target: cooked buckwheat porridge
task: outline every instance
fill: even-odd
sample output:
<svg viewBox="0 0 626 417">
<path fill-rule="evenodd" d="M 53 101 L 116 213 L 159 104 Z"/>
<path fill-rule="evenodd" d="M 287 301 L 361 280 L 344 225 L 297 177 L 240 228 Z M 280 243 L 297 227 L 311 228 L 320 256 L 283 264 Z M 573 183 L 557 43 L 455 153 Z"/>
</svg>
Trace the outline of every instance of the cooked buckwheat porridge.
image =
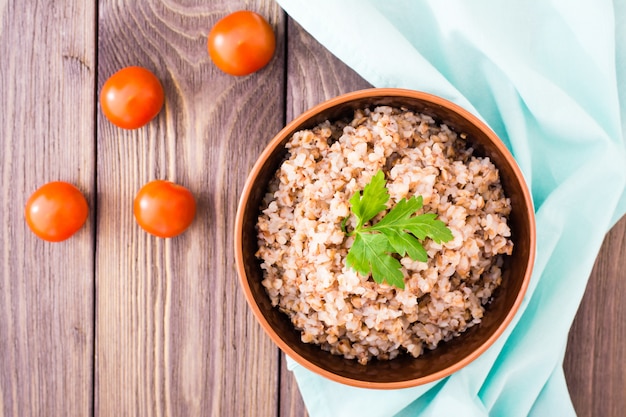
<svg viewBox="0 0 626 417">
<path fill-rule="evenodd" d="M 495 289 L 501 284 L 503 256 L 511 254 L 513 249 L 507 218 L 511 209 L 500 183 L 498 171 L 489 158 L 475 156 L 463 137 L 426 115 L 387 106 L 355 111 L 353 121 L 332 122 L 327 121 L 311 129 L 295 132 L 286 145 L 288 154 L 270 184 L 262 205 L 257 226 L 259 249 L 257 253 L 264 273 L 263 284 L 273 304 L 288 316 L 299 331 L 303 342 L 314 343 L 331 352 L 365 364 L 372 359 L 392 359 L 405 352 L 417 358 L 426 349 L 432 349 L 479 323 Z M 342 231 L 342 222 L 348 216 L 348 228 L 356 226 L 356 219 L 350 212 L 350 198 L 364 187 L 380 169 L 384 172 L 390 197 L 388 209 L 402 199 L 422 195 L 424 204 L 420 213 L 435 213 L 451 231 L 455 238 L 441 245 L 427 239 L 422 243 L 428 254 L 428 262 L 415 261 L 407 256 L 400 259 L 405 280 L 405 289 L 378 283 L 346 266 L 345 259 L 354 239 Z"/>
</svg>

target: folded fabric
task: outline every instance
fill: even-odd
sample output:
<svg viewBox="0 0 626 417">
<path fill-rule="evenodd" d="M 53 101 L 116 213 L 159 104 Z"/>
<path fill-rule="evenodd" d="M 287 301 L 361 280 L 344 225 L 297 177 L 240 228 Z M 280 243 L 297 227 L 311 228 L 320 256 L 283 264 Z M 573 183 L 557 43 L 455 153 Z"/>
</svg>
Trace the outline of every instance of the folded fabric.
<svg viewBox="0 0 626 417">
<path fill-rule="evenodd" d="M 604 0 L 461 1 L 357 0 L 304 2 L 296 0 L 277 0 L 286 12 L 328 49 L 376 87 L 400 87 L 430 92 L 451 100 L 481 117 L 508 146 L 524 173 L 533 196 L 537 219 L 538 251 L 532 282 L 520 311 L 503 336 L 482 356 L 455 374 L 425 386 L 393 391 L 359 389 L 331 382 L 289 361 L 311 417 L 344 416 L 560 416 L 575 415 L 561 368 L 567 336 L 603 238 L 611 226 L 626 212 L 626 18 L 626 2 Z"/>
</svg>

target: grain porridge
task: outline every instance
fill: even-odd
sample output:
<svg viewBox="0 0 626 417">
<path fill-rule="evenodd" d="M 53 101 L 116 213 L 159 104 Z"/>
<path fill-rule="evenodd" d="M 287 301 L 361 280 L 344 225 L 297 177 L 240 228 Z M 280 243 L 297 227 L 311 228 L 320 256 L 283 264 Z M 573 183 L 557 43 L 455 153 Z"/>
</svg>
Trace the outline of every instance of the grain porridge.
<svg viewBox="0 0 626 417">
<path fill-rule="evenodd" d="M 489 158 L 476 156 L 464 137 L 437 123 L 430 116 L 381 105 L 373 109 L 356 110 L 352 121 L 325 122 L 311 129 L 297 132 L 287 142 L 288 155 L 277 171 L 268 188 L 257 223 L 259 249 L 257 253 L 264 273 L 263 284 L 273 304 L 288 316 L 299 331 L 303 342 L 317 344 L 328 351 L 365 364 L 372 359 L 392 359 L 405 352 L 417 358 L 426 349 L 432 349 L 479 323 L 495 289 L 501 284 L 503 256 L 512 254 L 513 246 L 507 221 L 511 208 L 500 183 L 498 171 Z M 435 213 L 451 231 L 455 238 L 441 245 L 427 239 L 422 243 L 429 256 L 428 262 L 414 261 L 407 256 L 400 259 L 405 280 L 405 289 L 377 283 L 346 266 L 345 259 L 354 239 L 343 232 L 341 225 L 346 216 L 353 227 L 356 221 L 350 210 L 349 198 L 364 187 L 379 170 L 384 171 L 390 196 L 388 207 L 407 197 L 422 195 L 424 205 L 421 211 Z"/>
</svg>

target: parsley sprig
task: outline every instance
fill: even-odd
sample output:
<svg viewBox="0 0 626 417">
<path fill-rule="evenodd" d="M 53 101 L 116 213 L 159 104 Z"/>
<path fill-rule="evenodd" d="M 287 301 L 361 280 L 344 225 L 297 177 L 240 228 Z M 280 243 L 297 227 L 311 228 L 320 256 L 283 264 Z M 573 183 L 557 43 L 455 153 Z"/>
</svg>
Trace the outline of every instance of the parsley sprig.
<svg viewBox="0 0 626 417">
<path fill-rule="evenodd" d="M 364 276 L 371 274 L 376 283 L 386 283 L 404 289 L 404 278 L 399 260 L 392 254 L 398 254 L 402 257 L 408 255 L 413 260 L 425 262 L 429 259 L 426 252 L 420 241 L 429 238 L 438 243 L 450 241 L 454 237 L 443 221 L 437 220 L 434 213 L 414 214 L 422 208 L 423 200 L 421 196 L 401 200 L 375 224 L 367 225 L 371 220 L 386 209 L 390 196 L 386 188 L 386 182 L 383 171 L 378 171 L 361 192 L 357 191 L 350 199 L 351 210 L 357 220 L 356 227 L 348 234 L 345 228 L 348 218 L 344 219 L 342 226 L 347 235 L 355 237 L 346 259 L 346 265 Z"/>
</svg>

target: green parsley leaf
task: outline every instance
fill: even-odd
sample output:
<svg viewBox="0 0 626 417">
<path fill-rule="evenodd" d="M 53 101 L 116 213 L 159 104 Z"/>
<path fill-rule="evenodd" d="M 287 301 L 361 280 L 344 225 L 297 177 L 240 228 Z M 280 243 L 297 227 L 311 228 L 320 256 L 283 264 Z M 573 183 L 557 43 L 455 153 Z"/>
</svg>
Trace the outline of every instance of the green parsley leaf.
<svg viewBox="0 0 626 417">
<path fill-rule="evenodd" d="M 354 242 L 347 256 L 346 261 L 347 265 L 363 275 L 368 275 L 371 271 L 373 279 L 378 283 L 386 282 L 400 288 L 404 288 L 404 277 L 401 271 L 401 263 L 389 254 L 394 250 L 383 234 L 360 233 L 355 236 Z"/>
<path fill-rule="evenodd" d="M 356 237 L 348 253 L 346 260 L 346 265 L 362 275 L 371 274 L 376 283 L 386 282 L 399 288 L 404 289 L 404 278 L 399 260 L 392 255 L 397 254 L 403 257 L 407 255 L 414 260 L 424 262 L 428 261 L 428 256 L 420 241 L 429 238 L 438 243 L 446 242 L 453 239 L 453 235 L 443 222 L 437 219 L 434 213 L 415 215 L 423 206 L 423 198 L 419 196 L 401 200 L 379 221 L 375 225 L 365 226 L 367 222 L 386 209 L 386 205 L 390 197 L 387 190 L 383 171 L 378 171 L 369 184 L 364 187 L 363 194 L 356 192 L 350 200 L 352 212 L 357 217 L 357 226 L 350 234 Z M 344 219 L 342 229 L 346 232 Z"/>
<path fill-rule="evenodd" d="M 436 215 L 432 213 L 428 213 L 417 216 L 409 217 L 423 207 L 423 200 L 421 196 L 417 198 L 412 196 L 409 200 L 403 199 L 377 223 L 369 228 L 369 230 L 375 230 L 384 234 L 389 237 L 395 234 L 404 234 L 406 230 L 411 233 L 418 239 L 423 240 L 428 237 L 438 243 L 445 242 L 454 239 L 451 232 L 442 221 L 436 219 Z M 402 255 L 402 251 L 398 250 L 396 251 Z"/>
<path fill-rule="evenodd" d="M 407 253 L 411 259 L 423 262 L 427 262 L 428 256 L 426 251 L 416 237 L 409 233 L 399 232 L 401 233 L 392 232 L 384 234 L 393 248 L 395 252 L 404 257 Z"/>
<path fill-rule="evenodd" d="M 383 171 L 378 171 L 372 178 L 370 182 L 364 187 L 362 197 L 360 192 L 356 192 L 349 201 L 351 205 L 352 211 L 358 220 L 357 229 L 359 229 L 379 213 L 387 208 L 386 204 L 390 197 L 385 186 L 386 182 Z"/>
</svg>

